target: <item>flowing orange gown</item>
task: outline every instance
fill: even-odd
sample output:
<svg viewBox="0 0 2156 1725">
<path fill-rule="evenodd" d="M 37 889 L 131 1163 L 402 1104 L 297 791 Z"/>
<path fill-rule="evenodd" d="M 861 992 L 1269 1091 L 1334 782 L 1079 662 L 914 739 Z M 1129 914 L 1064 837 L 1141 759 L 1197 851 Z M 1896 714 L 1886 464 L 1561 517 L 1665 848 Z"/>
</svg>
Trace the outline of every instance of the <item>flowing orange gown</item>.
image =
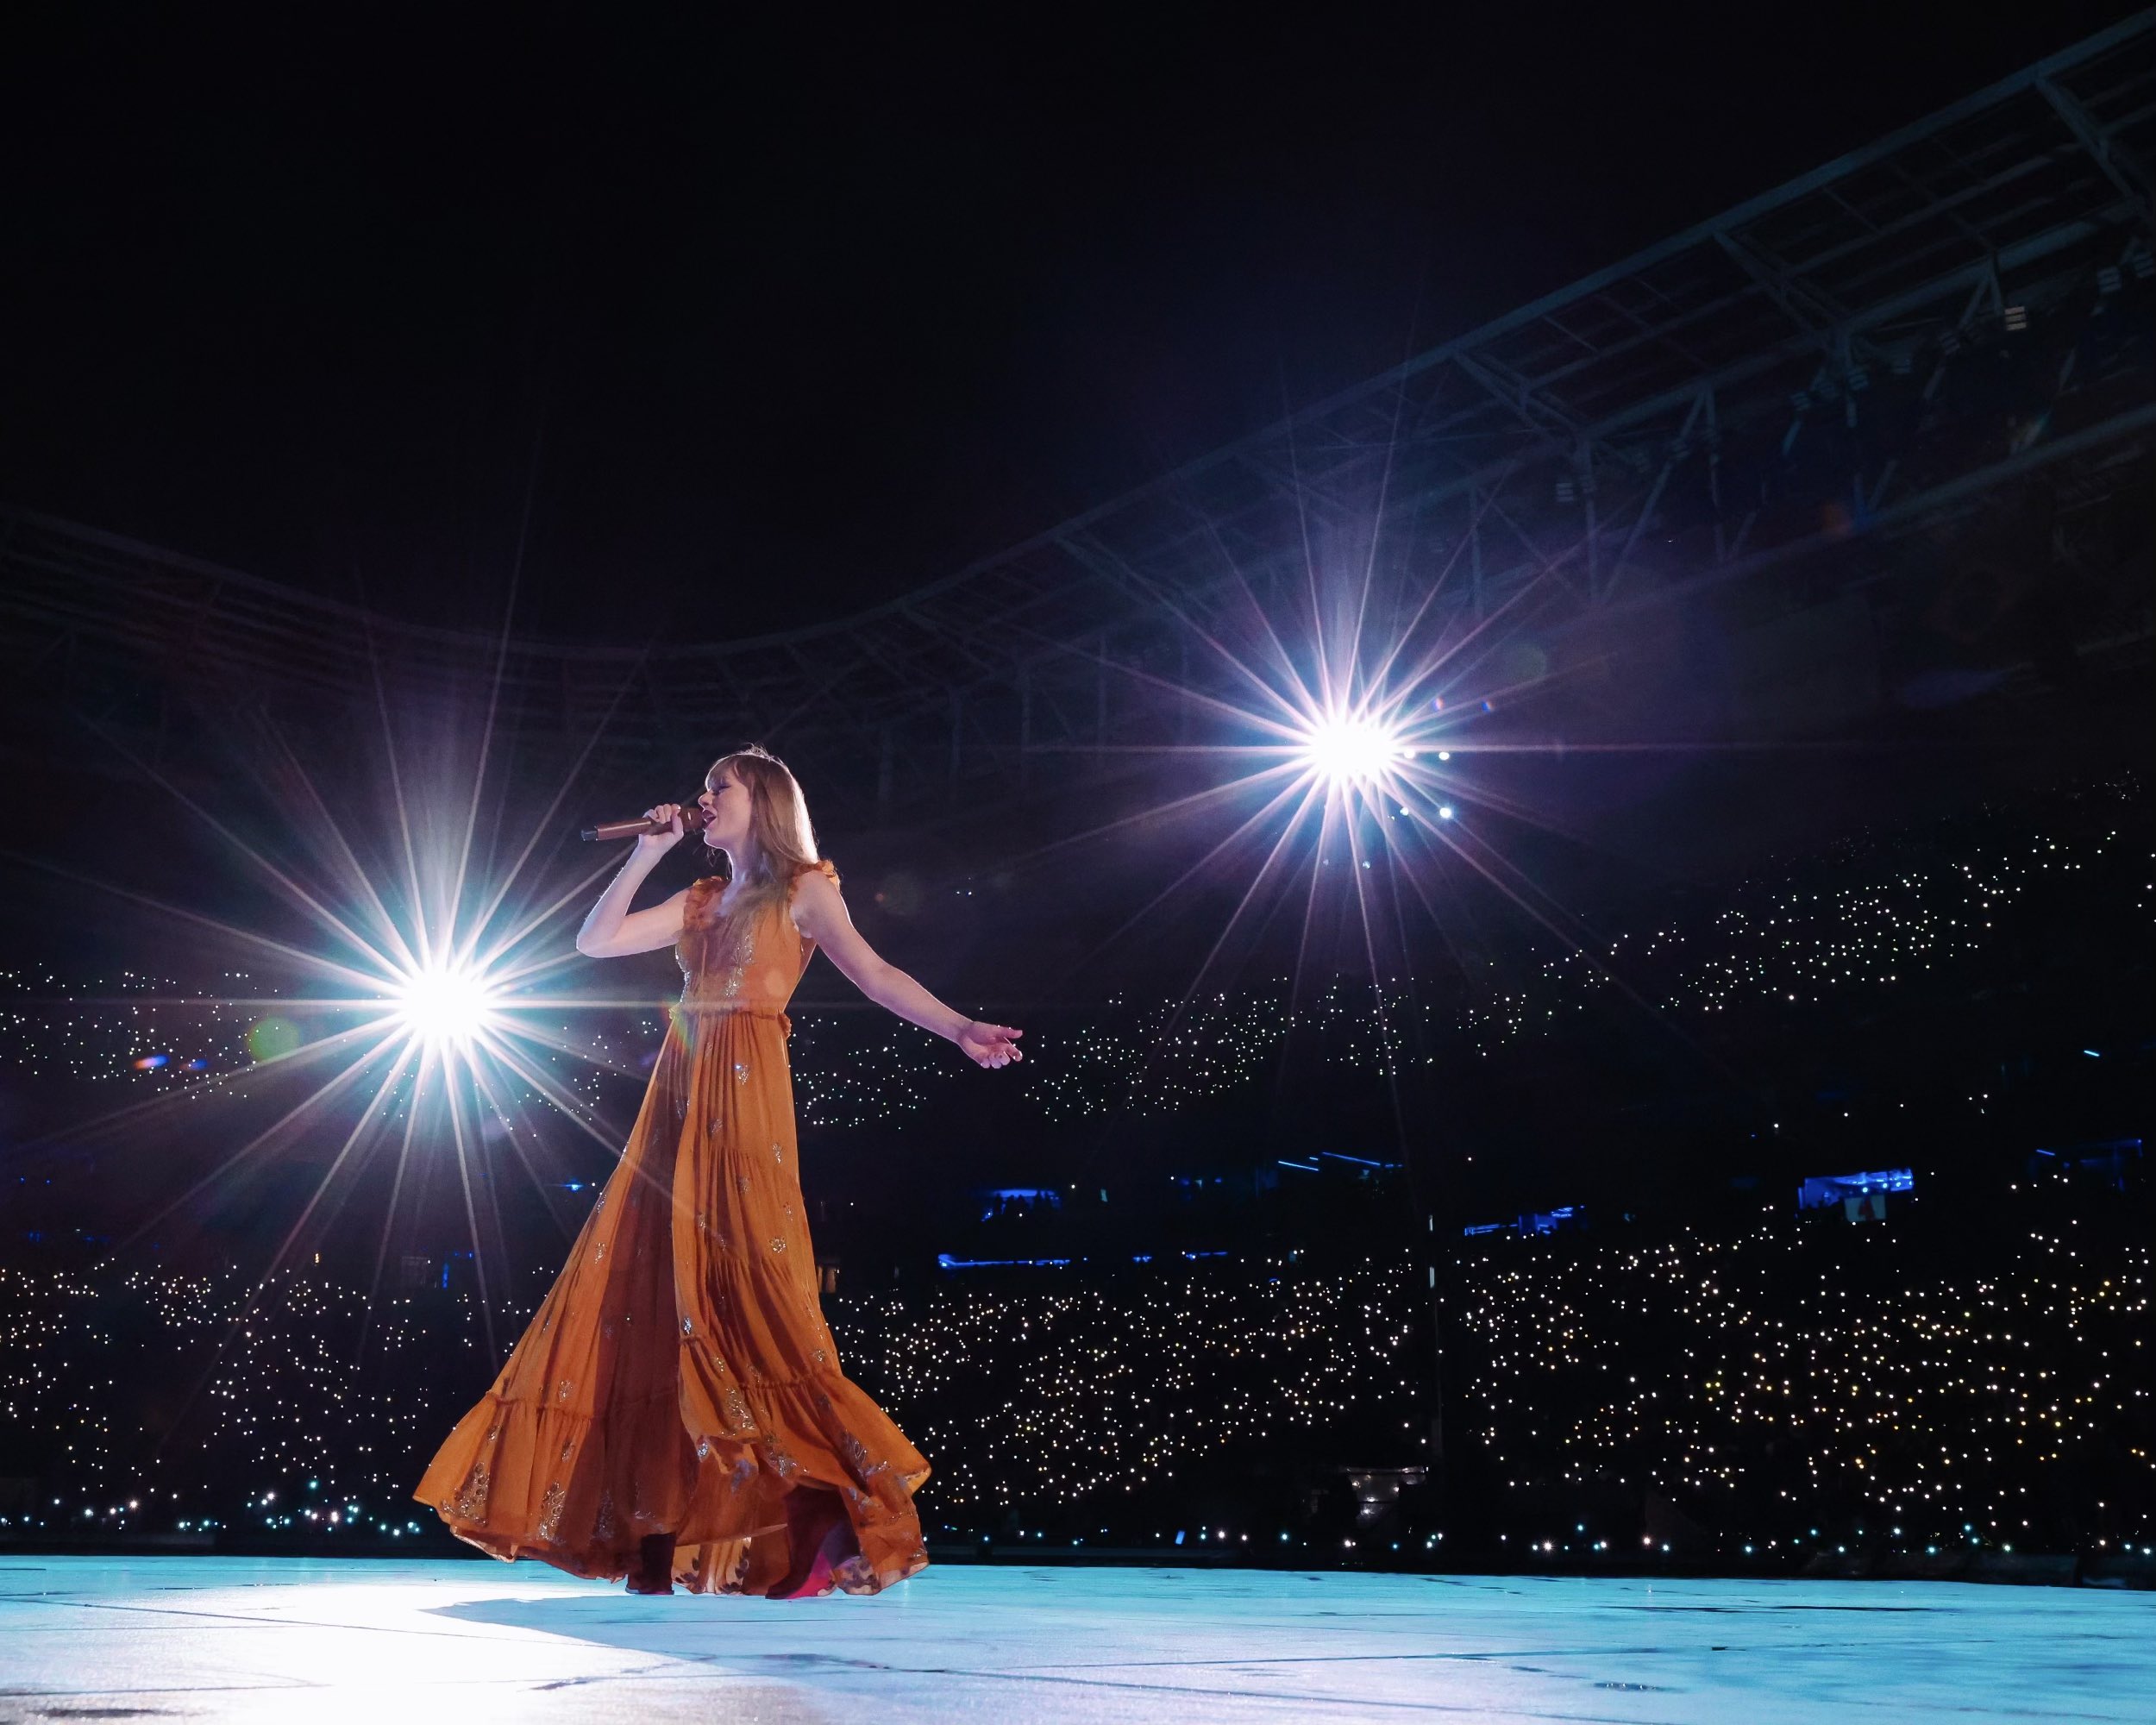
<svg viewBox="0 0 2156 1725">
<path fill-rule="evenodd" d="M 845 1592 L 874 1592 L 927 1565 L 912 1497 L 929 1465 L 874 1402 L 843 1375 L 823 1314 L 799 1176 L 785 1009 L 814 950 L 778 902 L 735 918 L 719 913 L 720 880 L 705 879 L 690 889 L 677 954 L 686 978 L 683 995 L 621 1162 L 594 1206 L 559 1277 L 492 1388 L 442 1444 L 415 1492 L 464 1540 L 503 1559 L 533 1557 L 588 1578 L 634 1575 L 647 1536 L 672 1538 L 674 1582 L 698 1591 L 765 1593 L 806 1568 L 804 1546 L 841 1518 L 850 1527 L 833 1580 Z"/>
</svg>

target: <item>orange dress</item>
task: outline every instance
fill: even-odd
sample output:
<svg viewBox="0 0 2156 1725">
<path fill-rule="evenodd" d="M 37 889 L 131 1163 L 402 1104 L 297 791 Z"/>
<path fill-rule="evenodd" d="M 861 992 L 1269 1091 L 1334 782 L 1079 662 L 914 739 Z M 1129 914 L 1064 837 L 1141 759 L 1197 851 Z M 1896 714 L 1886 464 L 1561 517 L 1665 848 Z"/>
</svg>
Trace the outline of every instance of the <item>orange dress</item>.
<svg viewBox="0 0 2156 1725">
<path fill-rule="evenodd" d="M 594 1205 L 561 1275 L 486 1397 L 454 1428 L 414 1492 L 466 1541 L 503 1559 L 532 1556 L 584 1578 L 620 1578 L 638 1571 L 641 1541 L 662 1534 L 674 1540 L 674 1580 L 695 1590 L 763 1594 L 804 1566 L 793 1529 L 834 1522 L 840 1505 L 855 1546 L 835 1568 L 838 1588 L 870 1593 L 924 1569 L 927 1561 L 912 1495 L 929 1472 L 927 1462 L 870 1398 L 843 1376 L 823 1315 L 799 1176 L 785 1009 L 814 950 L 778 902 L 737 918 L 719 913 L 720 880 L 703 879 L 690 889 L 678 951 L 685 990 L 620 1164 Z"/>
</svg>

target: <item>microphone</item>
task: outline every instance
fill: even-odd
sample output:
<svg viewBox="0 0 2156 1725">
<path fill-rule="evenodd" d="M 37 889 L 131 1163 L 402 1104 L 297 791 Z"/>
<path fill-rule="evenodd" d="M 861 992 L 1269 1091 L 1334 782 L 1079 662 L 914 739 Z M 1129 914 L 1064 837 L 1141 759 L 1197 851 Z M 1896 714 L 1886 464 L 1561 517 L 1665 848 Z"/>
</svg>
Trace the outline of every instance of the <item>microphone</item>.
<svg viewBox="0 0 2156 1725">
<path fill-rule="evenodd" d="M 586 842 L 611 842 L 666 831 L 667 824 L 644 818 L 602 823 L 583 828 L 580 837 Z M 685 835 L 699 831 L 707 823 L 708 817 L 699 804 L 680 805 L 679 814 Z"/>
</svg>

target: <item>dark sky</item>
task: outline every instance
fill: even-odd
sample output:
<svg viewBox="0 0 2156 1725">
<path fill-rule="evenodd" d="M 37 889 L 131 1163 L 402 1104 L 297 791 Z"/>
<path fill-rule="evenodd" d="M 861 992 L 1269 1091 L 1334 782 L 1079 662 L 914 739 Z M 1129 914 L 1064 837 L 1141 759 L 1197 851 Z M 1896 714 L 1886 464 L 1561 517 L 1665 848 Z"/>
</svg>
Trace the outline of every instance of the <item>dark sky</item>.
<svg viewBox="0 0 2156 1725">
<path fill-rule="evenodd" d="M 994 9 L 968 22 L 924 22 L 916 9 L 674 9 L 697 25 L 654 25 L 644 9 L 516 6 L 22 9 L 0 43 L 0 159 L 7 181 L 0 312 L 0 497 L 297 582 L 443 622 L 486 621 L 498 607 L 530 498 L 522 617 L 529 627 L 640 639 L 658 627 L 706 637 L 820 618 L 934 577 L 1243 431 L 1906 122 L 2127 14 L 2123 5 L 1358 8 Z"/>
</svg>

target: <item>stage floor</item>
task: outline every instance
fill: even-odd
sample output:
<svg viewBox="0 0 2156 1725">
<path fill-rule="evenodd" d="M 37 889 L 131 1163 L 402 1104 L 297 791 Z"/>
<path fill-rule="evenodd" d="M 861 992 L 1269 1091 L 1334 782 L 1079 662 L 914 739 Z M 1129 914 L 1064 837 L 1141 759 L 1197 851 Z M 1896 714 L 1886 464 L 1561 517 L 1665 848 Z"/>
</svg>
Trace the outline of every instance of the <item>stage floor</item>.
<svg viewBox="0 0 2156 1725">
<path fill-rule="evenodd" d="M 2156 1709 L 2156 1595 L 1949 1584 L 1597 1580 L 1256 1571 L 938 1566 L 881 1598 L 783 1603 L 683 1596 L 644 1601 L 524 1563 L 0 1557 L 0 1721 L 138 1717 L 376 1722 L 655 1721 L 822 1722 L 1462 1719 L 1668 1722 L 2150 1719 Z"/>
</svg>

